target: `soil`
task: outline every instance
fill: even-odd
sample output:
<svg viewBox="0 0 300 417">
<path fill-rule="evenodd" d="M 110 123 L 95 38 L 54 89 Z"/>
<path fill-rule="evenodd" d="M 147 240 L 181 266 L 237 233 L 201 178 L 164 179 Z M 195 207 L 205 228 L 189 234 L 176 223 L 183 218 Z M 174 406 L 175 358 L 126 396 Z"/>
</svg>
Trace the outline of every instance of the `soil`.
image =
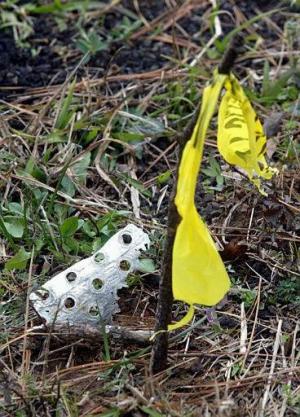
<svg viewBox="0 0 300 417">
<path fill-rule="evenodd" d="M 15 42 L 12 30 L 8 28 L 0 31 L 0 95 L 7 99 L 17 91 L 23 91 L 29 88 L 48 86 L 52 84 L 61 84 L 80 60 L 82 54 L 76 47 L 76 41 L 78 34 L 76 23 L 78 17 L 75 12 L 73 18 L 67 25 L 67 29 L 61 30 L 54 16 L 44 15 L 35 15 L 31 16 L 33 23 L 33 33 L 26 41 L 29 47 L 18 47 Z M 87 74 L 98 77 L 102 76 L 113 70 L 114 73 L 122 74 L 146 72 L 161 68 L 170 66 L 170 59 L 180 59 L 180 49 L 171 44 L 145 38 L 141 36 L 136 39 L 126 39 L 122 41 L 111 41 L 107 50 L 95 53 L 88 62 L 77 71 L 78 79 Z M 200 3 L 198 8 L 177 22 L 183 27 L 197 44 L 200 30 L 202 40 L 211 38 L 211 33 L 201 33 L 203 24 L 202 17 L 209 5 Z M 166 6 L 160 1 L 139 1 L 140 13 L 150 22 L 166 11 Z M 259 1 L 240 4 L 240 9 L 249 19 L 255 15 L 258 9 L 265 12 L 281 5 L 275 1 Z M 112 28 L 118 27 L 123 16 L 121 12 L 117 11 L 105 14 L 100 31 L 101 35 L 105 38 Z M 230 32 L 235 26 L 230 14 L 232 7 L 231 1 L 222 0 L 221 9 L 230 12 L 222 14 L 222 27 L 224 35 Z M 257 33 L 269 42 L 275 37 L 274 28 L 266 21 L 262 21 L 259 26 Z M 279 12 L 272 16 L 272 21 L 277 24 L 283 30 L 284 20 Z M 123 1 L 122 6 L 136 13 L 135 7 L 132 1 Z M 165 32 L 169 34 L 180 34 L 177 28 L 171 27 Z M 90 23 L 84 28 L 89 29 Z"/>
</svg>

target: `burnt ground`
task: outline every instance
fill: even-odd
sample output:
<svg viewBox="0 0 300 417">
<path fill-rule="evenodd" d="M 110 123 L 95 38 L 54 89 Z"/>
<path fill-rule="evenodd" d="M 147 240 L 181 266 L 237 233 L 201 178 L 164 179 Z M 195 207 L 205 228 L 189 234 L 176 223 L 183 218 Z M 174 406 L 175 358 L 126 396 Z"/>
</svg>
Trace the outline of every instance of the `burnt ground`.
<svg viewBox="0 0 300 417">
<path fill-rule="evenodd" d="M 200 59 L 195 68 L 188 65 L 208 44 L 215 31 L 211 1 L 143 1 L 95 2 L 87 9 L 55 9 L 39 14 L 37 7 L 51 2 L 21 1 L 15 9 L 0 2 L 0 13 L 13 11 L 18 21 L 28 24 L 31 32 L 26 37 L 20 26 L 3 28 L 0 34 L 0 133 L 0 220 L 20 227 L 6 234 L 0 224 L 0 324 L 2 328 L 0 415 L 15 416 L 145 416 L 297 416 L 299 408 L 299 232 L 300 226 L 299 169 L 299 73 L 297 66 L 300 40 L 299 11 L 288 2 L 266 1 L 240 2 L 232 0 L 219 2 L 219 15 L 223 34 Z M 155 376 L 149 376 L 149 346 L 110 337 L 105 350 L 99 340 L 57 333 L 41 328 L 31 336 L 30 329 L 42 323 L 26 302 L 28 288 L 38 286 L 79 259 L 92 253 L 123 225 L 134 221 L 151 235 L 152 247 L 145 256 L 155 264 L 148 272 L 133 274 L 129 287 L 120 291 L 120 312 L 113 320 L 133 330 L 153 329 L 169 197 L 178 156 L 175 137 L 184 129 L 200 99 L 203 87 L 222 57 L 228 38 L 239 25 L 246 42 L 234 70 L 241 80 L 269 134 L 268 157 L 280 174 L 265 185 L 268 196 L 261 196 L 241 172 L 226 164 L 218 154 L 216 147 L 216 122 L 210 126 L 196 197 L 197 206 L 210 228 L 230 275 L 233 286 L 225 300 L 213 310 L 199 307 L 196 318 L 203 322 L 171 341 L 168 370 Z M 18 269 L 6 270 L 5 265 L 23 248 L 28 256 L 35 247 L 31 270 L 28 257 Z M 64 238 L 60 227 L 69 217 L 77 217 L 83 224 Z M 84 51 L 78 47 L 87 34 L 89 38 L 89 57 L 83 62 Z M 185 307 L 174 303 L 173 316 L 177 321 Z M 246 351 L 240 345 L 246 328 Z"/>
</svg>

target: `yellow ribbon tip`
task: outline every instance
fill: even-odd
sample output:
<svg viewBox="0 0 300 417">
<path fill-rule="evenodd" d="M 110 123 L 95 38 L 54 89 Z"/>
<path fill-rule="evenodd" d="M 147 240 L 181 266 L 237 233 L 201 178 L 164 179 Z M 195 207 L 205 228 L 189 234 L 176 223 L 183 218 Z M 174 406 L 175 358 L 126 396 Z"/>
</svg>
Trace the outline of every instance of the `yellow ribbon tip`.
<svg viewBox="0 0 300 417">
<path fill-rule="evenodd" d="M 179 321 L 173 324 L 168 325 L 168 330 L 171 331 L 172 331 L 187 325 L 192 319 L 194 315 L 195 311 L 193 305 L 190 305 L 189 309 L 186 315 Z"/>
</svg>

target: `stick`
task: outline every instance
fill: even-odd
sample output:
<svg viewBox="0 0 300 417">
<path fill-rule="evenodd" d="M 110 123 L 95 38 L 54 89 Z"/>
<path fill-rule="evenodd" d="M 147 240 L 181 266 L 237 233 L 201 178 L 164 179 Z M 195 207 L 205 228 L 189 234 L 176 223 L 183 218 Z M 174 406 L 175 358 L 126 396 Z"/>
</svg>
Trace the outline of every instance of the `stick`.
<svg viewBox="0 0 300 417">
<path fill-rule="evenodd" d="M 282 323 L 282 319 L 280 319 L 278 323 L 278 325 L 274 345 L 272 359 L 269 375 L 261 405 L 261 409 L 259 412 L 259 417 L 264 417 L 265 413 L 265 408 L 267 404 L 271 387 L 272 379 L 274 372 L 276 361 L 279 346 L 280 342 L 281 332 Z"/>
<path fill-rule="evenodd" d="M 218 68 L 218 72 L 221 74 L 229 74 L 238 56 L 241 52 L 241 50 L 243 46 L 243 39 L 241 35 L 235 35 L 237 36 L 233 37 L 228 47 Z"/>
<path fill-rule="evenodd" d="M 222 34 L 222 29 L 220 20 L 218 15 L 216 12 L 217 8 L 217 4 L 216 0 L 210 0 L 210 3 L 211 1 L 213 7 L 213 11 L 215 11 L 214 21 L 215 33 L 211 39 L 210 37 L 210 39 L 206 45 L 201 51 L 192 61 L 190 64 L 191 67 L 196 66 L 202 57 L 207 51 Z"/>
<path fill-rule="evenodd" d="M 184 131 L 182 135 L 176 138 L 180 148 L 180 155 L 175 177 L 172 191 L 170 196 L 169 205 L 167 227 L 167 232 L 162 263 L 161 275 L 159 293 L 156 314 L 156 319 L 155 332 L 159 332 L 156 336 L 154 340 L 150 362 L 150 369 L 153 374 L 157 373 L 163 370 L 167 367 L 168 341 L 168 325 L 171 320 L 171 316 L 173 300 L 172 285 L 172 254 L 176 231 L 181 219 L 175 203 L 175 199 L 177 188 L 179 166 L 180 166 L 181 155 L 185 145 L 190 138 L 200 110 L 200 103 L 192 119 Z M 220 73 L 225 74 L 229 73 L 238 55 L 242 40 L 241 37 L 234 37 L 231 42 L 218 69 Z"/>
<path fill-rule="evenodd" d="M 88 342 L 97 346 L 97 343 L 103 341 L 103 330 L 99 327 L 80 323 L 71 325 L 65 324 L 55 324 L 52 330 L 52 336 L 62 341 L 66 341 L 71 342 L 73 338 L 77 343 L 79 339 L 86 343 Z M 126 341 L 127 342 L 131 342 L 143 345 L 147 345 L 151 336 L 153 335 L 153 331 L 149 330 L 137 330 L 117 325 L 105 325 L 105 332 L 110 335 L 113 339 Z M 47 336 L 49 333 L 49 327 L 43 325 L 39 325 L 31 328 L 27 335 L 36 336 Z"/>
</svg>

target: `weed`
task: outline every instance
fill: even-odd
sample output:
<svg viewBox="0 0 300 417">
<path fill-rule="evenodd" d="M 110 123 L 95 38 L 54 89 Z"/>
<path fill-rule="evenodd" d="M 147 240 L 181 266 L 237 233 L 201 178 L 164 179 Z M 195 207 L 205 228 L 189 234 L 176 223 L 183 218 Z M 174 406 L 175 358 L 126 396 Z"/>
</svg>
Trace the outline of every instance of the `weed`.
<svg viewBox="0 0 300 417">
<path fill-rule="evenodd" d="M 238 362 L 239 363 L 235 363 L 231 366 L 230 371 L 231 377 L 235 377 L 239 375 L 242 372 L 243 368 L 242 363 Z"/>
<path fill-rule="evenodd" d="M 98 34 L 96 28 L 91 28 L 87 31 L 82 27 L 79 26 L 79 33 L 80 35 L 76 43 L 76 47 L 81 50 L 84 54 L 88 54 L 89 57 L 96 54 L 96 53 L 104 50 L 108 50 L 110 46 L 113 42 L 125 41 L 130 35 L 136 29 L 140 26 L 142 22 L 138 20 L 133 22 L 126 16 L 124 16 L 122 21 L 114 28 L 110 31 L 109 36 L 104 39 L 101 35 Z M 88 56 L 84 63 L 88 62 Z"/>
<path fill-rule="evenodd" d="M 33 33 L 33 24 L 32 20 L 26 13 L 25 8 L 17 5 L 18 0 L 6 0 L 0 4 L 0 28 L 11 28 L 13 32 L 14 39 L 17 46 L 21 48 L 29 47 L 29 43 L 27 41 L 28 37 Z"/>
<path fill-rule="evenodd" d="M 295 394 L 292 392 L 291 385 L 289 384 L 285 384 L 283 385 L 282 386 L 282 390 L 284 395 L 287 400 L 288 404 L 293 407 L 295 407 L 300 406 L 300 395 L 296 393 Z"/>
<path fill-rule="evenodd" d="M 90 56 L 95 54 L 100 51 L 107 50 L 109 46 L 109 44 L 107 40 L 105 40 L 93 30 L 93 29 L 88 32 L 85 32 L 82 28 L 80 31 L 80 38 L 77 40 L 76 45 L 83 53 L 84 54 L 89 54 Z M 88 59 L 84 62 L 87 63 Z"/>
<path fill-rule="evenodd" d="M 130 35 L 142 25 L 142 21 L 138 19 L 134 21 L 130 20 L 127 16 L 123 16 L 123 17 L 120 23 L 111 30 L 110 34 L 111 40 L 116 41 L 127 40 Z"/>
<path fill-rule="evenodd" d="M 281 280 L 276 288 L 275 297 L 276 302 L 282 304 L 290 303 L 296 305 L 300 305 L 300 284 L 299 277 L 294 276 L 289 278 L 285 280 Z"/>
<path fill-rule="evenodd" d="M 240 296 L 242 301 L 244 302 L 246 308 L 250 308 L 253 304 L 255 300 L 257 295 L 256 291 L 252 290 L 248 290 L 244 289 L 246 290 L 241 290 Z"/>
<path fill-rule="evenodd" d="M 141 278 L 140 274 L 136 273 L 131 273 L 127 275 L 126 282 L 129 288 L 132 287 L 139 285 L 142 281 L 141 282 Z"/>
<path fill-rule="evenodd" d="M 26 11 L 30 12 L 30 13 L 39 15 L 40 14 L 44 14 L 63 15 L 68 12 L 79 11 L 84 14 L 88 10 L 96 6 L 89 0 L 84 0 L 80 1 L 76 0 L 69 0 L 65 1 L 59 0 L 54 0 L 44 5 L 35 4 L 35 2 L 29 2 L 25 7 Z"/>
<path fill-rule="evenodd" d="M 209 186 L 210 191 L 211 190 L 222 191 L 224 187 L 224 179 L 221 168 L 218 162 L 215 157 L 211 156 L 210 155 L 207 168 L 203 168 L 202 171 L 206 177 L 207 176 L 210 180 L 208 180 L 210 181 L 204 180 L 204 185 Z M 212 179 L 214 180 L 216 184 L 215 186 L 211 186 L 210 184 Z"/>
<path fill-rule="evenodd" d="M 152 417 L 165 417 L 165 414 L 163 414 L 152 408 L 144 406 L 141 406 L 140 408 L 147 416 Z"/>
</svg>

